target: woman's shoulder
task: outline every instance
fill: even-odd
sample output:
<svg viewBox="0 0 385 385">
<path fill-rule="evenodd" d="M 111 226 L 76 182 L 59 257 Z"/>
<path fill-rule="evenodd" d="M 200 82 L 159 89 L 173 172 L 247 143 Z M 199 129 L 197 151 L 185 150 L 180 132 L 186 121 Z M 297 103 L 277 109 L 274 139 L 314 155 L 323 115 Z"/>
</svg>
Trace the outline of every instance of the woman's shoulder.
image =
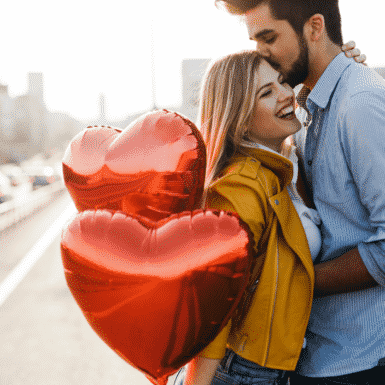
<svg viewBox="0 0 385 385">
<path fill-rule="evenodd" d="M 212 187 L 219 186 L 230 182 L 242 184 L 252 187 L 254 190 L 258 185 L 265 187 L 278 182 L 278 178 L 276 174 L 262 163 L 261 161 L 254 157 L 250 156 L 237 156 L 232 159 L 230 164 L 226 166 L 217 179 L 212 185 Z"/>
</svg>

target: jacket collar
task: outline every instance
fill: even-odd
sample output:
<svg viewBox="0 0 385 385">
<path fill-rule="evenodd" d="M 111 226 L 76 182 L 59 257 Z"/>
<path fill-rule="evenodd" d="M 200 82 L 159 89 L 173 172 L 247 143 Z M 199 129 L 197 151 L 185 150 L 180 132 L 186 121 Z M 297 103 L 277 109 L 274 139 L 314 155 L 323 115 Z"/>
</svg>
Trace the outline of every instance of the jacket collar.
<svg viewBox="0 0 385 385">
<path fill-rule="evenodd" d="M 280 181 L 282 188 L 284 188 L 291 183 L 293 176 L 293 166 L 292 162 L 283 156 L 279 154 L 274 151 L 268 151 L 264 149 L 260 148 L 252 148 L 247 148 L 247 153 L 239 153 L 235 155 L 231 163 L 235 163 L 235 162 L 240 160 L 240 158 L 246 159 L 246 163 L 248 167 L 252 167 L 256 171 L 260 165 L 264 166 L 274 172 L 278 177 Z"/>
</svg>

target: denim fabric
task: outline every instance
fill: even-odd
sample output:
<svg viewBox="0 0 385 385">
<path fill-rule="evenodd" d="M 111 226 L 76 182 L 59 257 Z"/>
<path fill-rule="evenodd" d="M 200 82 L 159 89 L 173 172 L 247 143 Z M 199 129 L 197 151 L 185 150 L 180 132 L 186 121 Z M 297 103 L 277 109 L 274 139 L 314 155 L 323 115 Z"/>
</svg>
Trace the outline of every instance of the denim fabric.
<svg viewBox="0 0 385 385">
<path fill-rule="evenodd" d="M 239 356 L 230 350 L 227 350 L 226 354 L 216 372 L 211 385 L 283 385 L 287 382 L 284 371 L 266 368 L 260 366 Z M 182 368 L 179 372 L 174 382 L 174 385 L 182 385 L 185 377 L 185 368 Z"/>
</svg>

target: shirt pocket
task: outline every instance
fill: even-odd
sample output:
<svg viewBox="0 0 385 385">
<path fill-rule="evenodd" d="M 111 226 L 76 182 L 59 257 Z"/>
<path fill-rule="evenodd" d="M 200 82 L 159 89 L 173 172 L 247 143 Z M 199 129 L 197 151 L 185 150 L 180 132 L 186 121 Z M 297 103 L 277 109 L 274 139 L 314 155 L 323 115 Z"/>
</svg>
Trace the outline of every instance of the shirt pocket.
<svg viewBox="0 0 385 385">
<path fill-rule="evenodd" d="M 333 151 L 320 149 L 317 153 L 317 156 L 313 165 L 313 176 L 312 180 L 314 201 L 316 204 L 317 200 L 338 210 L 344 211 L 349 202 L 352 198 L 356 201 L 356 193 L 353 178 L 348 168 L 343 154 L 335 147 Z"/>
</svg>

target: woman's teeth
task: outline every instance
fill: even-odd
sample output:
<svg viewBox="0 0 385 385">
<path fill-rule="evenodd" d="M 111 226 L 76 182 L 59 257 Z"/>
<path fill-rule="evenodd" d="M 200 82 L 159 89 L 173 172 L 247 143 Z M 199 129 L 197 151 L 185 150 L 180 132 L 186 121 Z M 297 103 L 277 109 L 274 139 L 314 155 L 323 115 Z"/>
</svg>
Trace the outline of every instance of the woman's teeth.
<svg viewBox="0 0 385 385">
<path fill-rule="evenodd" d="M 289 106 L 280 111 L 277 115 L 278 118 L 283 118 L 281 119 L 290 118 L 292 117 L 294 113 L 294 109 L 293 106 Z"/>
</svg>

